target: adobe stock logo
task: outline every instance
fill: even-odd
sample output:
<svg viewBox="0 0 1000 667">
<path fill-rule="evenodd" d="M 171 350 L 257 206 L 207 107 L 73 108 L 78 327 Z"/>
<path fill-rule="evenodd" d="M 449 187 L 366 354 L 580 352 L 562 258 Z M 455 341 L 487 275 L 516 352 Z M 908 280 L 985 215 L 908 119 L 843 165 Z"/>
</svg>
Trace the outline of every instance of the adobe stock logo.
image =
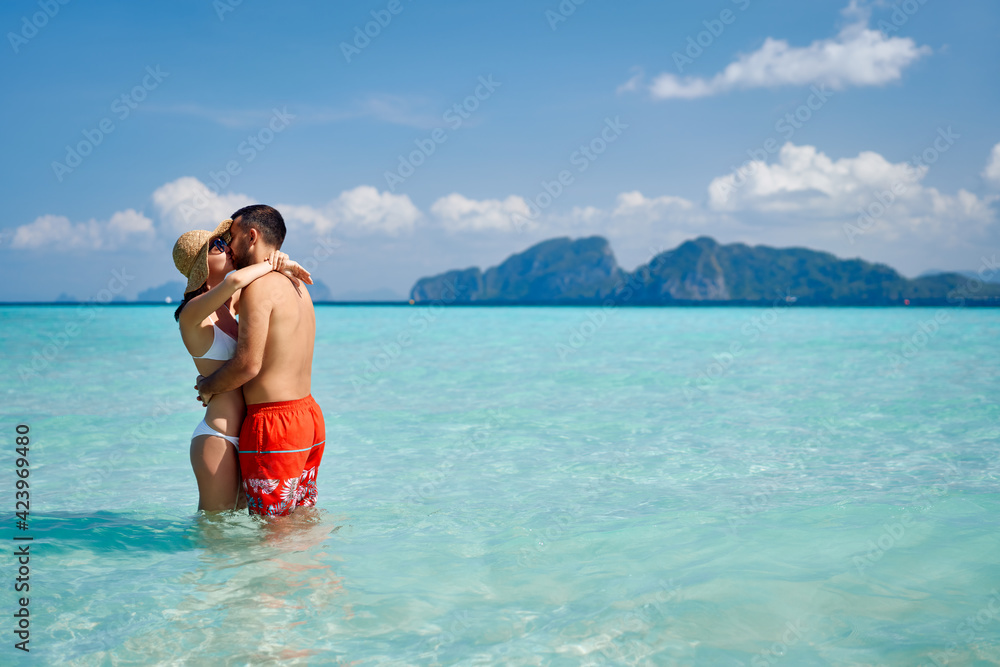
<svg viewBox="0 0 1000 667">
<path fill-rule="evenodd" d="M 41 11 L 35 12 L 30 18 L 26 16 L 22 17 L 21 29 L 17 32 L 8 32 L 7 37 L 13 51 L 18 54 L 21 47 L 25 45 L 38 34 L 41 29 L 48 25 L 49 21 L 59 13 L 61 5 L 67 5 L 71 0 L 40 0 L 37 4 Z"/>
<path fill-rule="evenodd" d="M 355 26 L 352 43 L 342 41 L 339 46 L 348 64 L 365 49 L 389 26 L 395 16 L 399 14 L 405 9 L 400 0 L 389 0 L 384 9 L 371 10 L 372 19 L 362 26 Z"/>
<path fill-rule="evenodd" d="M 687 37 L 687 44 L 683 54 L 677 50 L 672 53 L 672 57 L 678 72 L 683 73 L 685 66 L 694 63 L 724 32 L 728 26 L 736 22 L 738 15 L 729 8 L 719 11 L 718 18 L 708 19 L 701 22 L 705 29 L 695 35 Z M 731 0 L 733 4 L 737 4 L 741 11 L 745 11 L 750 6 L 750 0 Z"/>
<path fill-rule="evenodd" d="M 96 147 L 102 144 L 106 136 L 112 133 L 117 128 L 111 117 L 106 116 L 97 123 L 96 127 L 82 130 L 83 138 L 74 145 L 65 145 L 66 153 L 63 162 L 54 161 L 50 164 L 59 183 L 81 165 L 86 157 L 93 153 Z M 161 70 L 159 64 L 155 68 L 146 66 L 146 74 L 138 85 L 111 101 L 110 110 L 120 121 L 126 120 L 137 107 L 146 99 L 150 92 L 156 89 L 169 74 Z"/>
<path fill-rule="evenodd" d="M 384 177 L 388 188 L 392 193 L 411 176 L 434 154 L 440 144 L 444 144 L 449 138 L 448 132 L 443 127 L 437 127 L 425 137 L 412 141 L 416 148 L 407 154 L 399 154 L 397 168 L 393 171 L 384 170 Z M 503 84 L 493 79 L 493 74 L 478 77 L 478 84 L 472 93 L 464 98 L 461 103 L 456 103 L 443 114 L 441 118 L 453 130 L 459 129 L 483 103 L 490 98 Z"/>
<path fill-rule="evenodd" d="M 857 224 L 843 223 L 843 231 L 851 245 L 856 244 L 856 237 L 867 233 L 872 230 L 883 216 L 888 213 L 893 204 L 907 192 L 907 184 L 903 181 L 897 181 L 887 189 L 872 194 L 875 201 L 871 201 L 868 205 L 858 209 Z M 918 153 L 913 155 L 909 161 L 905 163 L 906 181 L 912 183 L 918 182 L 922 175 L 921 170 L 925 170 L 939 159 L 941 155 L 947 152 L 961 136 L 952 130 L 952 125 L 937 128 L 937 135 L 931 144 Z"/>
<path fill-rule="evenodd" d="M 576 180 L 571 171 L 565 169 L 560 171 L 552 181 L 541 180 L 542 191 L 537 192 L 535 196 L 526 199 L 528 214 L 527 218 L 516 211 L 510 215 L 511 222 L 518 233 L 537 224 L 541 213 L 550 207 Z M 622 134 L 630 126 L 622 122 L 618 115 L 613 120 L 609 117 L 604 118 L 604 124 L 597 136 L 592 137 L 589 142 L 581 144 L 569 157 L 569 162 L 581 173 L 585 172 Z"/>
</svg>

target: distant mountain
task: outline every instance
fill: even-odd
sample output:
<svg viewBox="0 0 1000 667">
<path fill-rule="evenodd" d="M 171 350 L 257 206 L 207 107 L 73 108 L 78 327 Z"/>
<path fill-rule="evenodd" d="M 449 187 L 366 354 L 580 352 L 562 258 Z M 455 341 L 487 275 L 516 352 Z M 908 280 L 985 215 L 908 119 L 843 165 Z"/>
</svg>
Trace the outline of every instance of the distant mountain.
<svg viewBox="0 0 1000 667">
<path fill-rule="evenodd" d="M 139 292 L 135 300 L 139 302 L 162 303 L 178 303 L 183 299 L 186 283 L 179 281 L 171 281 L 161 285 Z M 316 280 L 315 285 L 307 286 L 313 301 L 331 301 L 329 288 L 321 281 Z"/>
<path fill-rule="evenodd" d="M 70 304 L 81 303 L 77 298 L 70 294 L 64 292 L 59 294 L 59 295 L 55 300 L 49 303 Z M 111 299 L 111 303 L 124 303 L 127 301 L 122 295 L 114 295 Z M 90 303 L 94 301 L 93 296 L 85 303 Z"/>
<path fill-rule="evenodd" d="M 332 300 L 329 288 L 326 284 L 319 280 L 315 280 L 313 285 L 306 286 L 313 302 L 323 302 Z"/>
<path fill-rule="evenodd" d="M 957 304 L 962 296 L 966 303 L 988 303 L 1000 306 L 1000 285 L 990 284 L 971 290 L 969 279 L 953 272 L 908 280 L 889 266 L 856 259 L 842 260 L 831 254 L 803 248 L 776 248 L 738 244 L 721 245 L 709 237 L 700 237 L 658 255 L 629 274 L 618 266 L 607 240 L 598 236 L 575 240 L 564 237 L 543 241 L 483 272 L 478 267 L 452 271 L 418 280 L 411 290 L 410 298 L 417 302 L 516 304 L 596 304 L 611 298 L 617 305 L 771 304 L 777 302 L 804 305 L 902 305 L 908 299 L 912 305 Z"/>
<path fill-rule="evenodd" d="M 141 302 L 164 303 L 162 302 L 177 303 L 183 300 L 186 283 L 182 281 L 171 281 L 161 285 L 144 290 L 137 294 L 136 300 Z"/>
<path fill-rule="evenodd" d="M 388 288 L 380 288 L 375 290 L 363 291 L 347 291 L 333 296 L 330 300 L 337 302 L 359 302 L 370 301 L 401 302 L 406 301 L 406 297 Z"/>
<path fill-rule="evenodd" d="M 615 284 L 627 275 L 618 265 L 606 239 L 596 236 L 573 241 L 566 237 L 544 241 L 510 257 L 500 265 L 483 272 L 475 267 L 463 270 L 450 271 L 441 275 L 418 280 L 410 292 L 410 299 L 417 301 L 441 300 L 445 302 L 519 302 L 576 303 L 598 301 L 613 291 Z"/>
<path fill-rule="evenodd" d="M 957 274 L 965 278 L 972 279 L 980 279 L 979 275 L 977 271 L 959 271 L 949 272 L 938 270 L 929 270 L 920 274 L 919 278 L 930 277 L 951 273 Z M 985 282 L 996 283 L 1000 283 L 1000 272 L 995 272 L 991 275 L 986 277 Z"/>
</svg>

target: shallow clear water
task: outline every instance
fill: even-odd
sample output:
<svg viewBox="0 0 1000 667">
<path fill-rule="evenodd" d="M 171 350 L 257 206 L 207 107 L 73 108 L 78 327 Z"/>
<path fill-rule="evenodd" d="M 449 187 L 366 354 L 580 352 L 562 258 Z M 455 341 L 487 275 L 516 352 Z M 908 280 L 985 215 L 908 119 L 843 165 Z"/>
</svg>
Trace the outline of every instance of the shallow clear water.
<svg viewBox="0 0 1000 667">
<path fill-rule="evenodd" d="M 1000 417 L 997 343 L 1000 311 L 981 309 L 686 309 L 319 307 L 313 393 L 326 415 L 328 442 L 319 475 L 319 507 L 270 524 L 243 516 L 198 517 L 187 442 L 202 413 L 191 389 L 196 372 L 181 344 L 168 307 L 2 307 L 0 343 L 5 378 L 3 476 L 13 481 L 15 423 L 31 426 L 31 530 L 15 532 L 12 493 L 4 510 L 6 535 L 32 535 L 31 658 L 45 664 L 227 663 L 348 664 L 563 664 L 850 665 L 997 664 L 1000 660 Z M 14 594 L 5 582 L 4 609 L 15 609 Z"/>
</svg>

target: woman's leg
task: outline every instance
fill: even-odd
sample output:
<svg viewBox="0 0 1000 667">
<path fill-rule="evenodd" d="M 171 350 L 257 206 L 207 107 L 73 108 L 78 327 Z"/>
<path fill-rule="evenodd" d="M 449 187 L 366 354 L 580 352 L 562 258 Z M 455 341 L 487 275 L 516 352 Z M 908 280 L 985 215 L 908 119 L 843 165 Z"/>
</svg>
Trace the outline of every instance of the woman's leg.
<svg viewBox="0 0 1000 667">
<path fill-rule="evenodd" d="M 215 511 L 236 509 L 240 494 L 240 474 L 236 446 L 221 437 L 209 435 L 200 435 L 192 438 L 190 452 L 191 463 L 199 486 L 199 510 Z"/>
<path fill-rule="evenodd" d="M 238 496 L 237 504 L 235 509 L 240 510 L 247 510 L 248 502 L 247 496 L 243 487 L 243 482 L 241 470 L 239 468 L 239 464 L 238 453 L 237 455 L 237 474 Z"/>
</svg>

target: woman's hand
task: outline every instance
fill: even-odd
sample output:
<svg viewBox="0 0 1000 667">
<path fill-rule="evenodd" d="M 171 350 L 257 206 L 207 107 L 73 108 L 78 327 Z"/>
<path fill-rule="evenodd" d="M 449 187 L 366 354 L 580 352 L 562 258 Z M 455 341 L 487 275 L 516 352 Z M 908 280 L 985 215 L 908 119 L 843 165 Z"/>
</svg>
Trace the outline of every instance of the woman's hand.
<svg viewBox="0 0 1000 667">
<path fill-rule="evenodd" d="M 312 285 L 313 281 L 310 273 L 295 261 L 290 259 L 285 262 L 282 272 L 292 278 L 301 280 L 307 284 Z"/>
<path fill-rule="evenodd" d="M 271 264 L 272 270 L 280 272 L 294 280 L 300 280 L 310 285 L 313 284 L 310 273 L 295 261 L 288 258 L 287 254 L 280 251 L 273 251 L 268 257 L 267 261 Z"/>
<path fill-rule="evenodd" d="M 271 266 L 272 270 L 281 272 L 283 268 L 288 261 L 288 255 L 278 250 L 276 250 L 271 252 L 267 259 Z"/>
</svg>

